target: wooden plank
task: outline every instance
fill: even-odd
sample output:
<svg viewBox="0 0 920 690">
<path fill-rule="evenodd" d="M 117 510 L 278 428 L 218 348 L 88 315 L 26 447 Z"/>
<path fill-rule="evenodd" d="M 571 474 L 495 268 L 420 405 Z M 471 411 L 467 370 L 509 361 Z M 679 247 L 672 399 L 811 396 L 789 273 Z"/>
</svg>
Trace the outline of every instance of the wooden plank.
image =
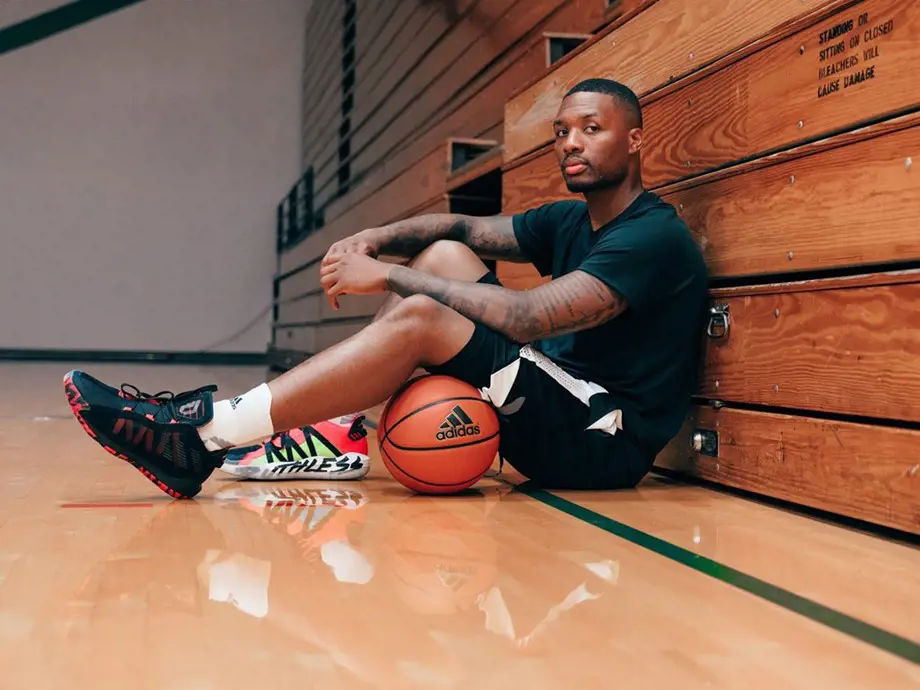
<svg viewBox="0 0 920 690">
<path fill-rule="evenodd" d="M 445 138 L 452 135 L 501 139 L 504 102 L 511 91 L 522 81 L 544 71 L 541 35 L 542 30 L 581 30 L 602 21 L 597 9 L 597 0 L 569 0 L 556 11 L 533 29 L 531 39 L 521 43 L 505 53 L 487 69 L 463 86 L 458 96 L 439 106 L 437 111 L 405 141 L 391 141 L 389 149 L 385 151 L 363 178 L 347 195 L 333 202 L 326 210 L 326 219 L 330 221 L 409 169 L 441 144 Z"/>
<path fill-rule="evenodd" d="M 346 5 L 342 2 L 331 3 L 331 11 L 320 35 L 311 37 L 312 47 L 311 57 L 305 63 L 301 88 L 303 109 L 302 126 L 304 134 L 309 136 L 311 132 L 319 134 L 317 126 L 328 114 L 337 112 L 340 108 L 341 88 L 341 73 L 343 26 Z M 318 137 L 310 136 L 311 144 Z"/>
<path fill-rule="evenodd" d="M 768 284 L 717 288 L 709 290 L 709 295 L 715 299 L 726 299 L 732 297 L 818 291 L 899 285 L 920 282 L 920 268 L 868 273 L 815 280 L 802 280 Z"/>
<path fill-rule="evenodd" d="M 652 189 L 715 169 L 889 117 L 920 107 L 920 97 L 911 72 L 900 67 L 920 59 L 920 6 L 910 0 L 865 0 L 723 69 L 643 103 L 646 136 L 643 157 L 643 180 Z M 556 164 L 551 146 L 542 148 L 536 158 L 526 157 L 520 161 L 521 174 L 537 180 Z M 865 15 L 866 26 L 847 33 L 840 41 L 821 48 L 820 33 L 850 21 L 855 25 Z M 567 195 L 560 177 L 542 192 L 557 199 Z M 848 64 L 850 68 L 824 77 L 824 70 Z M 844 43 L 843 51 L 830 57 L 825 51 Z M 837 82 L 841 91 L 828 93 L 821 89 Z M 888 31 L 867 42 L 866 38 L 875 30 Z M 850 83 L 860 75 L 873 75 L 860 83 Z M 847 45 L 858 36 L 860 44 L 851 49 Z"/>
<path fill-rule="evenodd" d="M 366 112 L 373 112 L 373 122 L 362 122 L 353 139 L 356 153 L 355 166 L 358 170 L 368 169 L 380 156 L 382 151 L 375 151 L 374 142 L 386 150 L 392 140 L 400 141 L 412 132 L 445 102 L 454 96 L 465 81 L 473 77 L 517 40 L 531 31 L 532 27 L 565 0 L 534 0 L 530 2 L 518 2 L 514 0 L 493 0 L 496 14 L 503 15 L 500 20 L 481 31 L 470 17 L 462 18 L 444 37 L 424 60 L 394 88 L 389 91 L 387 99 L 380 106 Z M 375 142 L 379 135 L 384 137 L 382 141 Z"/>
<path fill-rule="evenodd" d="M 360 203 L 347 207 L 345 211 L 333 217 L 322 230 L 308 237 L 293 249 L 281 255 L 281 274 L 291 271 L 320 256 L 334 242 L 350 233 L 391 222 L 409 214 L 414 208 L 442 201 L 446 191 L 446 159 L 444 147 L 440 146 L 402 176 L 394 180 Z"/>
<path fill-rule="evenodd" d="M 696 236 L 713 277 L 729 277 L 920 260 L 920 233 L 916 222 L 920 212 L 920 185 L 906 160 L 920 156 L 920 125 L 911 128 L 672 193 L 661 196 L 677 208 Z"/>
<path fill-rule="evenodd" d="M 354 117 L 358 127 L 364 127 L 369 118 L 375 115 L 388 100 L 401 83 L 407 80 L 413 81 L 413 72 L 432 48 L 436 47 L 452 28 L 452 23 L 433 6 L 412 16 L 397 38 L 387 48 L 395 58 L 389 66 L 370 73 L 366 91 L 362 92 L 362 98 L 356 99 Z M 380 59 L 382 67 L 386 60 Z"/>
<path fill-rule="evenodd" d="M 512 98 L 506 106 L 505 161 L 514 160 L 550 141 L 553 135 L 549 126 L 566 91 L 582 79 L 590 77 L 611 77 L 626 84 L 641 96 L 700 69 L 726 55 L 755 44 L 771 34 L 780 36 L 785 26 L 806 16 L 814 17 L 826 7 L 843 5 L 846 0 L 804 3 L 799 0 L 701 0 L 689 3 L 684 0 L 658 0 L 626 22 L 576 51 L 574 58 L 560 61 L 559 66 L 539 81 Z"/>
<path fill-rule="evenodd" d="M 403 111 L 394 112 L 391 118 L 381 125 L 386 133 L 386 137 L 373 137 L 371 129 L 361 124 L 356 132 L 352 150 L 353 168 L 360 173 L 372 169 L 402 147 L 412 137 L 419 137 L 427 122 L 429 127 L 439 123 L 446 114 L 440 111 L 458 99 L 467 100 L 467 83 L 485 78 L 486 83 L 501 69 L 527 35 L 537 35 L 544 26 L 562 26 L 573 22 L 578 25 L 595 24 L 600 20 L 601 10 L 597 0 L 553 0 L 558 7 L 534 26 L 531 22 L 538 21 L 537 11 L 546 14 L 545 4 L 518 2 L 497 26 L 504 33 L 491 39 L 482 50 L 466 48 L 461 59 L 454 61 L 430 58 L 429 62 L 441 68 L 442 72 L 435 82 L 426 86 L 412 78 L 411 109 L 408 116 L 403 116 Z M 480 129 L 445 132 L 479 137 Z M 497 0 L 492 0 L 492 14 L 498 14 Z M 494 101 L 494 109 L 500 114 L 502 103 Z M 483 61 L 483 54 L 487 58 L 498 50 L 497 57 Z M 523 32 L 522 38 L 514 38 L 514 31 Z M 426 118 L 416 119 L 426 112 L 430 113 Z M 408 77 L 402 88 L 409 88 Z M 373 114 L 375 118 L 379 118 L 382 111 Z M 502 92 L 502 102 L 507 93 Z"/>
<path fill-rule="evenodd" d="M 504 100 L 515 84 L 525 77 L 536 73 L 541 69 L 542 59 L 541 47 L 536 36 L 533 41 L 520 53 L 512 53 L 519 58 L 512 60 L 505 69 L 495 75 L 492 70 L 486 74 L 495 78 L 477 80 L 465 91 L 463 96 L 453 100 L 447 111 L 440 111 L 431 118 L 434 126 L 421 133 L 406 146 L 397 142 L 354 189 L 327 209 L 327 218 L 331 220 L 376 192 L 391 181 L 413 168 L 417 161 L 429 155 L 438 148 L 447 136 L 463 134 L 478 137 L 501 139 Z"/>
<path fill-rule="evenodd" d="M 499 261 L 496 264 L 496 274 L 503 286 L 509 289 L 520 290 L 530 289 L 544 283 L 549 281 L 551 277 L 542 277 L 532 265 L 527 263 L 515 263 Z"/>
<path fill-rule="evenodd" d="M 914 72 L 904 67 L 920 61 L 920 5 L 912 0 L 865 0 L 699 81 L 671 93 L 647 107 L 645 125 L 647 139 L 643 157 L 644 180 L 653 187 L 811 139 L 821 137 L 916 108 L 920 103 L 920 92 Z M 820 44 L 820 36 L 834 27 L 850 25 L 854 28 L 828 43 Z M 888 32 L 873 38 L 872 33 L 880 28 Z M 864 27 L 855 26 L 862 16 L 867 18 Z M 826 51 L 840 47 L 840 52 L 830 56 Z M 828 77 L 823 70 L 839 69 Z M 858 38 L 860 43 L 852 49 L 849 44 Z M 824 91 L 837 85 L 838 92 Z M 863 77 L 861 84 L 852 81 Z"/>
<path fill-rule="evenodd" d="M 448 192 L 463 186 L 469 182 L 486 174 L 495 171 L 501 167 L 502 149 L 501 145 L 496 145 L 489 151 L 477 157 L 466 165 L 460 168 L 449 175 L 446 184 L 446 189 Z"/>
<path fill-rule="evenodd" d="M 376 88 L 380 75 L 386 75 L 400 56 L 399 47 L 411 39 L 413 32 L 422 30 L 433 13 L 432 9 L 424 7 L 417 2 L 406 1 L 378 13 L 370 37 L 359 25 L 356 37 L 360 47 L 356 52 L 355 67 L 355 83 L 348 92 L 354 96 L 354 108 L 358 107 L 372 89 Z M 342 100 L 346 93 L 340 87 L 337 93 L 326 88 L 318 91 L 320 95 L 315 106 L 316 111 L 324 113 L 322 117 L 313 120 L 310 126 L 319 134 L 338 140 L 338 120 L 328 114 L 340 113 Z M 318 163 L 328 164 L 327 157 L 321 157 L 316 151 L 310 151 L 311 158 Z M 341 57 L 341 47 L 337 47 L 328 38 L 323 41 Z M 341 65 L 334 70 L 336 84 L 341 87 Z M 356 111 L 352 110 L 352 122 L 356 123 Z"/>
<path fill-rule="evenodd" d="M 920 209 L 920 186 L 915 181 L 912 161 L 920 157 L 920 112 L 876 124 L 717 172 L 697 180 L 658 188 L 663 199 L 676 207 L 698 240 L 713 278 L 720 278 L 920 260 L 920 238 L 915 219 Z M 503 175 L 503 213 L 510 214 L 553 200 L 580 197 L 559 191 L 562 179 L 557 168 L 549 169 L 547 159 L 535 158 Z"/>
<path fill-rule="evenodd" d="M 723 485 L 920 535 L 920 463 L 917 450 L 920 446 L 920 431 L 725 408 L 718 410 L 701 406 L 694 409 L 682 431 L 658 457 L 656 466 Z M 691 451 L 690 440 L 697 430 L 718 434 L 718 454 L 714 456 Z"/>
<path fill-rule="evenodd" d="M 712 303 L 726 305 L 731 316 L 728 337 L 706 339 L 700 395 L 729 402 L 757 404 L 920 423 L 920 282 L 822 290 L 821 281 L 809 281 L 816 289 L 805 291 L 803 282 L 793 291 L 779 285 L 775 292 L 715 298 Z"/>
<path fill-rule="evenodd" d="M 513 167 L 506 167 L 503 171 L 502 204 L 504 214 L 511 215 L 551 202 L 568 199 L 583 199 L 582 195 L 568 192 L 554 151 L 551 147 L 540 155 L 531 157 L 525 161 L 516 163 Z"/>
</svg>

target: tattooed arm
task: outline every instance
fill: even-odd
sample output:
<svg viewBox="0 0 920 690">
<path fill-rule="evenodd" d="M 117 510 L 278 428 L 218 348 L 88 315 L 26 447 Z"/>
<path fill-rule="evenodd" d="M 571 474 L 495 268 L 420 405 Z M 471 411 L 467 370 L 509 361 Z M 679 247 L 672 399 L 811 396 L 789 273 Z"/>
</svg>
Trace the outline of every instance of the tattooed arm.
<svg viewBox="0 0 920 690">
<path fill-rule="evenodd" d="M 394 266 L 388 271 L 387 286 L 391 291 L 404 297 L 414 294 L 424 294 L 448 306 L 472 320 L 483 324 L 521 343 L 592 328 L 621 314 L 627 307 L 626 300 L 603 282 L 588 273 L 576 271 L 527 291 L 515 291 L 491 285 L 467 283 L 442 279 L 404 266 Z"/>
<path fill-rule="evenodd" d="M 453 240 L 468 245 L 480 258 L 519 262 L 526 262 L 516 238 L 510 216 L 477 217 L 458 214 L 427 214 L 375 228 L 365 230 L 332 245 L 326 257 L 353 252 L 362 253 L 375 257 L 382 254 L 394 256 L 411 257 L 438 240 Z"/>
</svg>

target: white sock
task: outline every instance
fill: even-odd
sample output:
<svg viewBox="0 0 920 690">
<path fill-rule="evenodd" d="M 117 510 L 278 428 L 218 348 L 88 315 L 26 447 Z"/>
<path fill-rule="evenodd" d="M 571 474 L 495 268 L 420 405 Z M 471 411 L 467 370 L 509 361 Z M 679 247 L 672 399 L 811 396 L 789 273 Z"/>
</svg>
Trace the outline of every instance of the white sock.
<svg viewBox="0 0 920 690">
<path fill-rule="evenodd" d="M 273 435 L 274 429 L 271 417 L 272 396 L 268 384 L 262 384 L 243 395 L 230 399 L 215 402 L 213 418 L 209 423 L 199 429 L 199 434 L 208 449 L 212 451 L 248 445 Z"/>
<path fill-rule="evenodd" d="M 361 416 L 361 413 L 354 413 L 346 415 L 340 417 L 332 418 L 327 421 L 329 421 L 343 427 L 350 427 L 357 417 Z"/>
</svg>

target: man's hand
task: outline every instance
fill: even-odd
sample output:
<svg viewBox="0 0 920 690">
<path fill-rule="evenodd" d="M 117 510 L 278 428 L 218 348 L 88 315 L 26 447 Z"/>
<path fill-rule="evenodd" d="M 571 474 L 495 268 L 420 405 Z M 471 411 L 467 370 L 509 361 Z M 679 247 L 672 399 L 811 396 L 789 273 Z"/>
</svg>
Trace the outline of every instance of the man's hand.
<svg viewBox="0 0 920 690">
<path fill-rule="evenodd" d="M 377 228 L 372 228 L 360 232 L 337 242 L 332 245 L 327 252 L 322 261 L 322 265 L 325 266 L 347 254 L 357 254 L 375 258 L 379 255 L 380 248 L 378 242 L 374 240 L 374 235 L 379 233 Z"/>
<path fill-rule="evenodd" d="M 328 297 L 331 306 L 335 309 L 339 309 L 338 296 L 348 294 L 374 294 L 388 291 L 387 281 L 389 273 L 393 266 L 357 252 L 335 255 L 321 265 L 321 284 Z"/>
</svg>

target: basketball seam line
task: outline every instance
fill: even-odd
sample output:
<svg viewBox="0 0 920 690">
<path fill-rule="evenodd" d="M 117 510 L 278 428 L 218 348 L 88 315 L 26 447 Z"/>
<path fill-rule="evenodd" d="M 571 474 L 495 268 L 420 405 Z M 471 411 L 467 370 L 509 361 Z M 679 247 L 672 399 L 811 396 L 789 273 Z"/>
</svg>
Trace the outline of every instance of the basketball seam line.
<svg viewBox="0 0 920 690">
<path fill-rule="evenodd" d="M 382 454 L 384 454 L 392 465 L 402 473 L 413 480 L 422 484 L 439 487 L 448 487 L 461 486 L 467 484 L 469 480 L 465 480 L 457 482 L 445 483 L 441 483 L 423 480 L 406 471 L 397 463 L 394 460 L 382 445 L 380 448 Z"/>
<path fill-rule="evenodd" d="M 485 442 L 494 438 L 499 435 L 499 431 L 497 431 L 490 436 L 472 441 L 454 445 L 446 446 L 441 445 L 428 447 L 418 447 L 402 446 L 388 439 L 383 439 L 389 442 L 393 447 L 400 450 L 419 451 L 449 450 L 455 448 L 461 448 Z"/>
</svg>

